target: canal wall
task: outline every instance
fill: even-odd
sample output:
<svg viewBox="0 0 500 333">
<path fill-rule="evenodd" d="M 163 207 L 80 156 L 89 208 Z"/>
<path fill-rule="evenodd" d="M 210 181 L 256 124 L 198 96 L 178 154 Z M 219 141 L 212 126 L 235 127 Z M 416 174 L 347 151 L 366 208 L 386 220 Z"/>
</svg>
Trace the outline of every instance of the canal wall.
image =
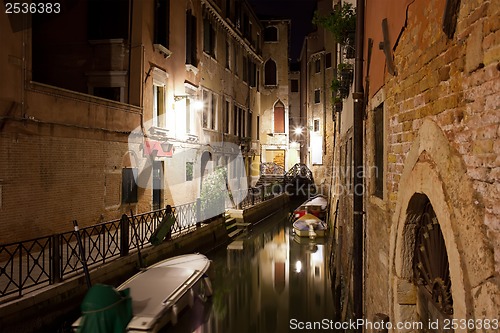
<svg viewBox="0 0 500 333">
<path fill-rule="evenodd" d="M 228 209 L 227 211 L 229 215 L 239 221 L 252 224 L 256 224 L 267 217 L 279 211 L 284 207 L 288 205 L 289 201 L 289 197 L 285 194 L 281 194 L 271 199 L 261 202 L 250 207 L 245 209 Z"/>
<path fill-rule="evenodd" d="M 29 332 L 40 332 L 40 329 L 49 326 L 55 322 L 61 322 L 63 318 L 68 318 L 79 312 L 79 306 L 87 290 L 84 274 L 80 275 L 43 289 L 27 294 L 19 299 L 0 305 L 0 333 L 7 333 L 16 332 L 20 333 Z M 192 232 L 171 240 L 166 241 L 157 247 L 148 246 L 140 251 L 145 265 L 150 265 L 169 257 L 181 254 L 195 252 L 205 252 L 228 241 L 228 236 L 224 222 L 224 218 L 220 217 L 208 224 L 198 228 Z M 122 257 L 91 270 L 90 277 L 93 284 L 100 283 L 117 285 L 123 282 L 138 271 L 138 259 L 137 252 L 133 251 L 128 257 Z"/>
</svg>

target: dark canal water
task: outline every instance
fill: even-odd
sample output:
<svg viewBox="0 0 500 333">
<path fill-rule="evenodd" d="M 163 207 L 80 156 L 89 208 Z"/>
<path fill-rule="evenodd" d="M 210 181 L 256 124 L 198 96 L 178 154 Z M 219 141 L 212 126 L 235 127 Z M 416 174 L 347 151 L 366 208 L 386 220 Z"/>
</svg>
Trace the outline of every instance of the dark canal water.
<svg viewBox="0 0 500 333">
<path fill-rule="evenodd" d="M 329 238 L 313 241 L 306 238 L 300 239 L 294 236 L 288 218 L 288 211 L 280 212 L 256 225 L 253 229 L 237 238 L 234 242 L 206 255 L 212 260 L 212 281 L 214 294 L 211 300 L 204 304 L 198 300 L 194 307 L 182 314 L 176 326 L 166 326 L 161 332 L 203 333 L 250 332 L 272 333 L 279 332 L 319 332 L 334 331 L 325 327 L 318 329 L 306 329 L 313 322 L 334 321 L 334 306 L 329 268 L 330 248 Z"/>
<path fill-rule="evenodd" d="M 325 323 L 335 320 L 335 313 L 329 264 L 331 247 L 329 236 L 314 240 L 294 236 L 291 224 L 288 220 L 289 212 L 284 208 L 246 231 L 229 244 L 205 254 L 212 260 L 211 275 L 214 294 L 205 304 L 197 298 L 194 307 L 181 313 L 175 326 L 168 325 L 162 329 L 160 333 L 234 333 L 327 332 L 334 332 Z M 66 318 L 63 325 L 58 325 L 57 329 L 43 330 L 44 333 L 51 332 L 65 333 L 70 332 L 69 326 L 80 314 L 75 313 L 74 317 Z M 309 329 L 314 322 L 323 324 L 320 329 Z"/>
</svg>

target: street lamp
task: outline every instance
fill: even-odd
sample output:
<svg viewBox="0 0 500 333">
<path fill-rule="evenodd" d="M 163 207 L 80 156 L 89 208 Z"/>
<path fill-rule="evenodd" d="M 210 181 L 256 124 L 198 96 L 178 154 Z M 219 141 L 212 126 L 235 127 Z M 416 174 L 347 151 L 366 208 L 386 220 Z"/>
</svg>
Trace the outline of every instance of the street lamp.
<svg viewBox="0 0 500 333">
<path fill-rule="evenodd" d="M 294 130 L 294 134 L 297 135 L 301 135 L 303 131 L 303 128 L 299 126 L 300 127 L 296 127 Z"/>
</svg>

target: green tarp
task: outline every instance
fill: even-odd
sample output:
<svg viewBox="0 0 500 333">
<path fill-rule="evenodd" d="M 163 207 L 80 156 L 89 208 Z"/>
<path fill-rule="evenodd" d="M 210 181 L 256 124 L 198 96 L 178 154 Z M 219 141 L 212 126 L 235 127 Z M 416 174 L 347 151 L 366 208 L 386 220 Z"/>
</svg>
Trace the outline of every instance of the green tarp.
<svg viewBox="0 0 500 333">
<path fill-rule="evenodd" d="M 96 284 L 89 289 L 81 305 L 82 319 L 80 326 L 77 332 L 82 333 L 124 333 L 128 324 L 132 317 L 132 302 L 129 289 L 119 291 L 111 286 L 100 284 Z"/>
<path fill-rule="evenodd" d="M 168 214 L 163 217 L 163 218 L 155 231 L 154 231 L 149 240 L 152 245 L 156 246 L 162 243 L 164 239 L 171 230 L 172 227 L 175 222 L 175 216 L 172 214 Z"/>
</svg>

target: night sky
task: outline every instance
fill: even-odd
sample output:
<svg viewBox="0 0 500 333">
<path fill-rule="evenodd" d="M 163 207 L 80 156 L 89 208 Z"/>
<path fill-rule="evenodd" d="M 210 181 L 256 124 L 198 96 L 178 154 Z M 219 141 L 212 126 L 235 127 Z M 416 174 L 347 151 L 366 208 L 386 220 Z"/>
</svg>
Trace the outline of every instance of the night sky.
<svg viewBox="0 0 500 333">
<path fill-rule="evenodd" d="M 275 19 L 289 18 L 292 20 L 291 43 L 291 52 L 290 56 L 292 61 L 296 61 L 300 55 L 302 45 L 304 36 L 313 29 L 312 20 L 313 14 L 316 7 L 316 0 L 249 0 L 252 4 L 258 16 L 263 19 Z"/>
</svg>

